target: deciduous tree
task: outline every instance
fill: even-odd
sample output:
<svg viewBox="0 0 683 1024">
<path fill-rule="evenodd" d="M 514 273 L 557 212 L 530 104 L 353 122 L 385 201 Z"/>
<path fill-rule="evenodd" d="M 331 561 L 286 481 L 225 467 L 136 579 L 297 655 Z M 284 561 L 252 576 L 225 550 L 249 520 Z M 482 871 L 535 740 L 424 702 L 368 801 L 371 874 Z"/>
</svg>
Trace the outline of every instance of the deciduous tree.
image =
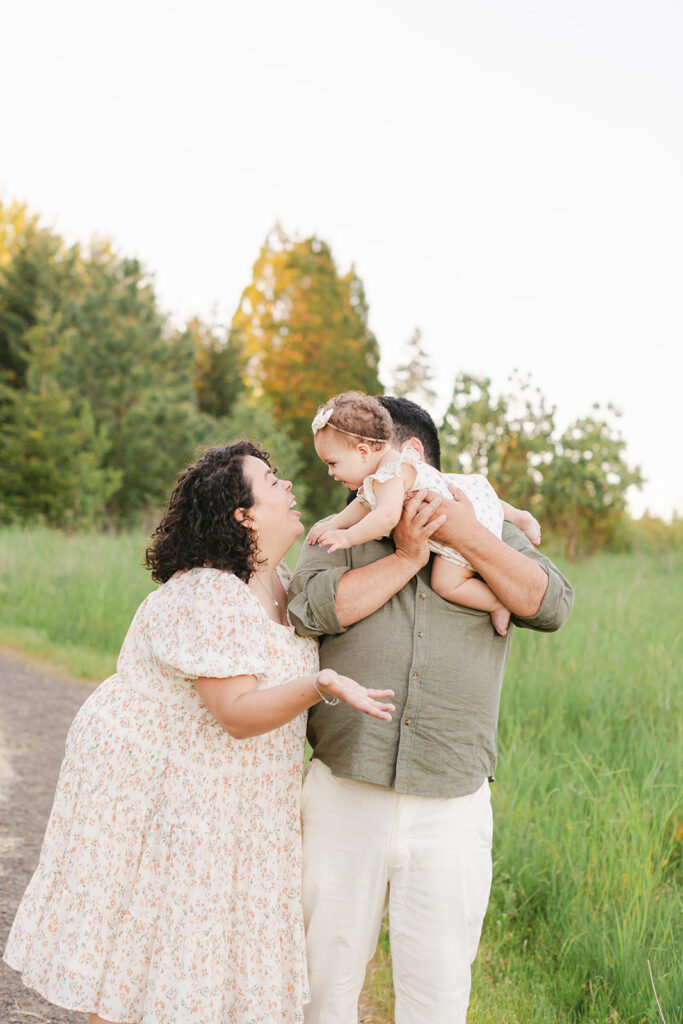
<svg viewBox="0 0 683 1024">
<path fill-rule="evenodd" d="M 313 448 L 310 424 L 318 406 L 333 394 L 353 388 L 375 394 L 383 390 L 378 378 L 379 346 L 368 325 L 368 308 L 361 280 L 352 268 L 345 274 L 339 274 L 328 245 L 316 236 L 294 241 L 278 227 L 270 233 L 253 268 L 252 281 L 244 291 L 231 325 L 248 356 L 247 375 L 254 396 L 266 395 L 278 425 L 301 445 L 303 464 L 302 475 L 309 493 L 309 508 L 317 517 L 337 508 L 344 496 L 329 478 L 325 467 L 318 461 Z"/>
<path fill-rule="evenodd" d="M 538 389 L 533 387 L 529 379 L 515 375 L 508 381 L 506 391 L 494 396 L 490 378 L 480 378 L 462 373 L 456 377 L 452 399 L 443 421 L 440 432 L 443 449 L 443 465 L 446 472 L 479 473 L 486 475 L 502 497 L 512 504 L 540 513 L 539 485 L 542 479 L 542 467 L 553 451 L 554 409 L 549 407 Z"/>
<path fill-rule="evenodd" d="M 644 481 L 639 467 L 630 467 L 626 460 L 625 443 L 618 429 L 619 412 L 611 404 L 604 408 L 595 403 L 590 414 L 573 422 L 556 441 L 552 458 L 544 468 L 541 488 L 544 514 L 552 531 L 562 538 L 566 555 L 572 561 L 580 554 L 611 546 L 615 541 L 626 517 L 626 498 L 629 487 L 641 487 Z"/>
<path fill-rule="evenodd" d="M 489 477 L 500 497 L 517 506 L 531 509 L 541 522 L 544 534 L 562 543 L 569 558 L 615 543 L 626 518 L 626 497 L 629 486 L 639 487 L 643 481 L 640 470 L 627 464 L 625 444 L 616 427 L 617 411 L 609 405 L 605 410 L 595 404 L 590 415 L 578 419 L 560 435 L 555 427 L 554 410 L 527 378 L 512 377 L 505 392 L 494 396 L 490 379 L 460 374 L 455 381 L 453 398 L 441 428 L 444 470 L 454 472 L 481 473 Z"/>
</svg>

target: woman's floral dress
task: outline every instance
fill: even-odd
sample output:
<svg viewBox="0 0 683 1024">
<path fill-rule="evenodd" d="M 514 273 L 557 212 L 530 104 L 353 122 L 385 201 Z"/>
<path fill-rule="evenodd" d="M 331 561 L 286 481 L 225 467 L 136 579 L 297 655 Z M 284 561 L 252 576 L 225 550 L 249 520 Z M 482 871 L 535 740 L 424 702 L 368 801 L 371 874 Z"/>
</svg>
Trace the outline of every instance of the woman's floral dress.
<svg viewBox="0 0 683 1024">
<path fill-rule="evenodd" d="M 231 573 L 201 567 L 177 575 L 148 596 L 138 610 L 123 645 L 115 675 L 104 681 L 82 706 L 68 734 L 65 757 L 39 863 L 16 916 L 3 959 L 48 1000 L 69 1009 L 96 1012 L 109 1021 L 142 1024 L 287 1024 L 303 1020 L 302 1006 L 308 997 L 300 889 L 301 863 L 299 796 L 305 737 L 305 714 L 269 734 L 234 741 L 203 706 L 192 679 L 254 674 L 263 689 L 318 670 L 317 643 L 271 621 L 250 589 Z"/>
</svg>

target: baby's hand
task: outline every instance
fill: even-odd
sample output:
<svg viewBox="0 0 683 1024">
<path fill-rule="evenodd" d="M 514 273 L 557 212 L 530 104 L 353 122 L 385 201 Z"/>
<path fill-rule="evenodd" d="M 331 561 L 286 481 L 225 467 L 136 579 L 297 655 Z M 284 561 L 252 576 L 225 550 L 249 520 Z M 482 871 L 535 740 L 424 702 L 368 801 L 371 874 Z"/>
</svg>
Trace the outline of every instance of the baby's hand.
<svg viewBox="0 0 683 1024">
<path fill-rule="evenodd" d="M 323 532 L 319 539 L 320 545 L 328 547 L 330 552 L 340 549 L 348 548 L 352 546 L 349 540 L 347 530 L 339 529 L 341 530 L 327 530 Z"/>
<path fill-rule="evenodd" d="M 527 511 L 520 511 L 517 525 L 533 544 L 539 545 L 541 541 L 541 527 L 537 520 Z"/>
<path fill-rule="evenodd" d="M 324 527 L 322 523 L 315 523 L 310 532 L 308 538 L 308 543 L 311 545 L 315 545 L 319 540 L 324 531 Z"/>
</svg>

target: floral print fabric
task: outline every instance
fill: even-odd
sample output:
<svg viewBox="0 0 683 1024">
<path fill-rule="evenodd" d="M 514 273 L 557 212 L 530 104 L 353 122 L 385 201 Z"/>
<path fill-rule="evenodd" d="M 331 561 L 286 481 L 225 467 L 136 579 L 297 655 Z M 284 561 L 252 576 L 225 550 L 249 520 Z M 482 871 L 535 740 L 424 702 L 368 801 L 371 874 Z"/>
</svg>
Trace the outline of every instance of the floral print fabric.
<svg viewBox="0 0 683 1024">
<path fill-rule="evenodd" d="M 115 673 L 86 700 L 71 728 L 39 865 L 21 902 L 3 958 L 49 1001 L 70 1009 L 98 1013 L 109 1021 L 142 1024 L 286 1024 L 303 1021 L 302 1005 L 308 999 L 300 890 L 301 862 L 299 797 L 305 738 L 305 715 L 265 735 L 235 741 L 212 719 L 192 683 L 192 678 L 255 674 L 260 687 L 271 687 L 318 669 L 317 643 L 271 621 L 249 588 L 230 573 L 203 567 L 176 575 L 142 602 L 125 640 Z"/>
</svg>

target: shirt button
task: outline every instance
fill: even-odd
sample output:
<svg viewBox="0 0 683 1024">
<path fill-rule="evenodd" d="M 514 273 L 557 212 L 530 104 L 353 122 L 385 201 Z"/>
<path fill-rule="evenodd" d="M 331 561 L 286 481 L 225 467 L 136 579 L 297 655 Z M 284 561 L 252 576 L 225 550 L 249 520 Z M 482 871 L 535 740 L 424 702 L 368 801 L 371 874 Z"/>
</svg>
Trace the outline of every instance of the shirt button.
<svg viewBox="0 0 683 1024">
<path fill-rule="evenodd" d="M 404 725 L 406 726 L 410 726 L 411 724 L 411 720 L 412 719 L 408 718 L 404 720 Z"/>
<path fill-rule="evenodd" d="M 425 593 L 420 593 L 419 596 L 420 599 L 423 600 L 424 600 L 426 596 Z"/>
<path fill-rule="evenodd" d="M 415 679 L 416 679 L 419 677 L 419 673 L 417 672 L 413 672 L 412 674 L 412 678 Z"/>
<path fill-rule="evenodd" d="M 418 631 L 417 636 L 420 638 L 422 638 L 424 634 L 423 635 L 423 631 Z"/>
</svg>

